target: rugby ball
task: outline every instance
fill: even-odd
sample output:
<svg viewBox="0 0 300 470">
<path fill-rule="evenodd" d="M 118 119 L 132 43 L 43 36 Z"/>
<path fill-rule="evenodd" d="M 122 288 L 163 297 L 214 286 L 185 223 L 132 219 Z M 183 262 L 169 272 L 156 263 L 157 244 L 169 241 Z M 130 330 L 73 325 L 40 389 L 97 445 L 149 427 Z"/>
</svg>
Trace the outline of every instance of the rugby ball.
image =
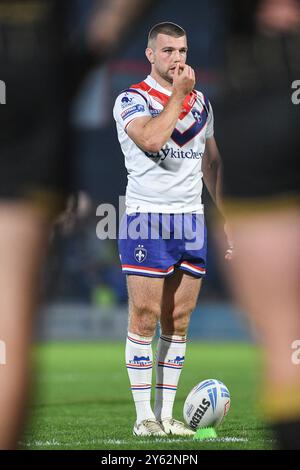
<svg viewBox="0 0 300 470">
<path fill-rule="evenodd" d="M 184 403 L 183 412 L 184 420 L 189 427 L 194 430 L 205 427 L 215 427 L 219 425 L 227 414 L 230 407 L 230 394 L 228 389 L 221 381 L 213 379 L 207 379 L 197 384 L 188 395 Z"/>
</svg>

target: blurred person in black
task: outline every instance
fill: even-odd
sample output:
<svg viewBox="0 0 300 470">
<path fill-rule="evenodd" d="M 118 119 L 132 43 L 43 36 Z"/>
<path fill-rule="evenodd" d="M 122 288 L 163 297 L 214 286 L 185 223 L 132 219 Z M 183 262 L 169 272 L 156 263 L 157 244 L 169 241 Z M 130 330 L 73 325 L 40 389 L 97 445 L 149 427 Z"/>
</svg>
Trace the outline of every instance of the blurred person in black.
<svg viewBox="0 0 300 470">
<path fill-rule="evenodd" d="M 300 79 L 300 3 L 296 0 L 274 0 L 238 1 L 232 0 L 226 5 L 229 22 L 229 29 L 226 41 L 226 55 L 223 88 L 215 107 L 216 122 L 222 123 L 216 132 L 223 161 L 225 211 L 235 245 L 235 253 L 230 266 L 230 281 L 237 300 L 255 325 L 258 339 L 263 348 L 265 367 L 263 390 L 263 410 L 277 436 L 280 449 L 300 449 L 300 366 L 295 359 L 295 340 L 300 340 L 300 306 L 299 285 L 300 263 L 300 212 L 299 208 L 300 192 L 300 177 L 298 168 L 300 108 L 292 98 L 296 81 Z"/>
<path fill-rule="evenodd" d="M 40 273 L 53 220 L 64 205 L 64 201 L 69 192 L 71 175 L 69 129 L 69 112 L 71 100 L 85 74 L 94 66 L 112 55 L 140 16 L 153 1 L 123 0 L 97 1 L 73 0 L 0 0 L 0 80 L 6 84 L 6 104 L 0 106 L 0 159 L 1 163 L 0 182 L 0 282 L 1 289 L 0 308 L 0 332 L 1 350 L 5 350 L 6 364 L 0 363 L 0 449 L 11 449 L 16 447 L 26 412 L 26 404 L 30 374 L 30 363 L 29 359 L 35 312 L 39 295 Z M 75 8 L 84 4 L 89 13 L 74 27 L 70 27 L 70 20 Z"/>
</svg>

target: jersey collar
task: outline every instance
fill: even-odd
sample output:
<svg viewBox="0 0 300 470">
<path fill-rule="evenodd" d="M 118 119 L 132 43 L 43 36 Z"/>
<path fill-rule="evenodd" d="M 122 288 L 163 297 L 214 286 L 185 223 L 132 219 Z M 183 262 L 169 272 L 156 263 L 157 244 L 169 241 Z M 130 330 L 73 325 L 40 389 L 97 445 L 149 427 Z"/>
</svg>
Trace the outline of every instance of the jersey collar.
<svg viewBox="0 0 300 470">
<path fill-rule="evenodd" d="M 168 96 L 171 96 L 172 92 L 169 90 L 163 87 L 150 75 L 148 75 L 146 79 L 144 81 L 150 86 L 156 90 Z"/>
</svg>

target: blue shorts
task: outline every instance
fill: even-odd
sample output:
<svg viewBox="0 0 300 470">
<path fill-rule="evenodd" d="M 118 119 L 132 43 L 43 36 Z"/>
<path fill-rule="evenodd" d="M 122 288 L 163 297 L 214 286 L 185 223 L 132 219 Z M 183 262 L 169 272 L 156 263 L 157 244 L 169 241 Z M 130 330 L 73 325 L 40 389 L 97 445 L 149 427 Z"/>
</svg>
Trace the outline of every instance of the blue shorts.
<svg viewBox="0 0 300 470">
<path fill-rule="evenodd" d="M 137 213 L 129 215 L 125 214 L 121 222 L 118 242 L 122 271 L 126 274 L 154 277 L 167 277 L 174 273 L 175 268 L 183 270 L 197 277 L 203 277 L 206 272 L 207 232 L 203 214 L 190 213 L 186 214 Z"/>
</svg>

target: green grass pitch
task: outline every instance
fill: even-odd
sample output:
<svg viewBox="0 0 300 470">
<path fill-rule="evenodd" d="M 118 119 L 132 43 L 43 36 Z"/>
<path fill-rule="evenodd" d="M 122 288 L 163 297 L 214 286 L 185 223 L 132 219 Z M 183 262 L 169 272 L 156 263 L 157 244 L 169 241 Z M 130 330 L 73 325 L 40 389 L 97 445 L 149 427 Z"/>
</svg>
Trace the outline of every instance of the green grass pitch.
<svg viewBox="0 0 300 470">
<path fill-rule="evenodd" d="M 119 342 L 103 342 L 101 343 L 50 343 L 37 346 L 35 354 L 35 396 L 30 407 L 31 418 L 20 444 L 25 449 L 95 449 L 99 450 L 134 449 L 154 450 L 247 449 L 271 449 L 274 444 L 272 437 L 265 429 L 257 414 L 256 401 L 258 390 L 258 373 L 259 368 L 258 353 L 254 346 L 248 344 L 232 343 L 209 343 L 189 342 L 187 350 L 185 366 L 181 376 L 174 409 L 174 417 L 181 420 L 184 400 L 193 386 L 204 379 L 215 378 L 224 382 L 231 392 L 231 408 L 227 417 L 217 430 L 218 436 L 216 441 L 200 442 L 194 441 L 190 438 L 169 437 L 163 438 L 132 437 L 132 429 L 134 422 L 134 409 L 126 370 L 124 364 L 124 345 Z"/>
</svg>

